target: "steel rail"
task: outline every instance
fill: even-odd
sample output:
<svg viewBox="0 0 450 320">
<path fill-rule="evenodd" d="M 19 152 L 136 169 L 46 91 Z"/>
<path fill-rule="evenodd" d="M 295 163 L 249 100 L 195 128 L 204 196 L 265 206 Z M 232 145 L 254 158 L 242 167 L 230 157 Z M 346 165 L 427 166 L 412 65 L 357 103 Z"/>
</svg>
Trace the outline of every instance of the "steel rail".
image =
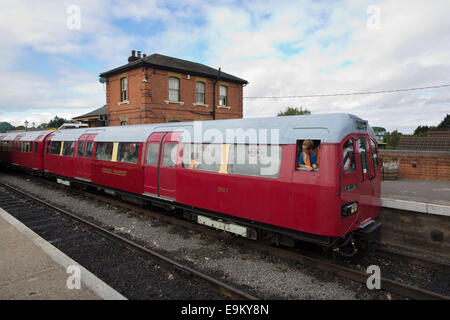
<svg viewBox="0 0 450 320">
<path fill-rule="evenodd" d="M 315 268 L 358 282 L 365 284 L 369 276 L 368 274 L 354 269 L 342 266 L 317 258 L 310 257 L 284 249 L 267 246 L 263 243 L 257 242 L 242 238 L 234 238 L 237 242 L 248 247 L 294 261 L 310 267 Z M 86 191 L 82 191 L 87 197 L 108 203 L 117 207 L 127 209 L 159 219 L 169 223 L 201 231 L 220 238 L 231 238 L 232 236 L 227 233 L 217 231 L 217 230 L 169 216 L 156 212 L 141 208 L 136 205 L 116 200 L 100 195 L 91 193 Z M 381 289 L 407 298 L 421 300 L 427 299 L 440 300 L 450 300 L 450 297 L 442 295 L 410 285 L 384 278 L 381 278 Z M 430 261 L 424 259 L 411 256 L 409 259 L 415 258 L 424 262 L 422 263 L 436 264 L 440 265 L 440 262 Z M 404 254 L 397 253 L 398 257 Z M 389 251 L 385 250 L 386 255 Z"/>
<path fill-rule="evenodd" d="M 242 238 L 234 238 L 230 234 L 218 231 L 208 227 L 165 215 L 157 212 L 142 208 L 137 205 L 116 200 L 100 195 L 86 191 L 80 191 L 87 197 L 111 204 L 115 206 L 127 209 L 159 219 L 172 224 L 185 227 L 206 233 L 216 237 L 229 239 L 232 238 L 238 243 L 262 252 L 275 255 L 282 258 L 297 262 L 301 264 L 340 276 L 357 282 L 366 284 L 369 275 L 361 271 L 338 265 L 322 259 L 309 257 L 296 252 L 284 249 L 272 247 L 262 243 Z M 420 300 L 450 300 L 450 297 L 442 295 L 410 285 L 384 278 L 381 278 L 381 289 L 389 292 L 394 293 L 406 298 Z M 440 262 L 430 261 L 417 257 L 426 263 L 435 264 Z M 54 185 L 60 187 L 60 184 L 53 182 Z M 65 187 L 69 190 L 75 190 L 71 188 Z"/>
<path fill-rule="evenodd" d="M 257 300 L 259 299 L 227 284 L 208 275 L 168 258 L 157 252 L 142 246 L 134 242 L 86 220 L 76 215 L 70 213 L 47 202 L 24 192 L 4 182 L 0 182 L 0 185 L 8 189 L 39 204 L 47 207 L 59 213 L 61 213 L 93 229 L 109 236 L 114 239 L 119 241 L 131 249 L 156 258 L 165 264 L 175 268 L 184 273 L 208 283 L 218 291 L 224 295 L 232 299 L 247 300 Z"/>
</svg>

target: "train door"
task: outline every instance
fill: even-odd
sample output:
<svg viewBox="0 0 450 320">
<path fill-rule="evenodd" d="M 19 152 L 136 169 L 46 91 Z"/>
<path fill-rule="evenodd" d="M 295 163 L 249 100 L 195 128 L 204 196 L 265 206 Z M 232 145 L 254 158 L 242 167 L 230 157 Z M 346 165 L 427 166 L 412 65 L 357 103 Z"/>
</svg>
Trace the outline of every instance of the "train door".
<svg viewBox="0 0 450 320">
<path fill-rule="evenodd" d="M 178 155 L 178 142 L 181 132 L 158 132 L 150 135 L 147 141 L 146 157 L 144 165 L 144 192 L 146 194 L 163 198 L 175 199 L 176 195 L 176 166 Z"/>
<path fill-rule="evenodd" d="M 12 162 L 15 164 L 22 165 L 22 145 L 20 139 L 23 137 L 21 136 L 17 137 L 16 137 L 14 141 L 14 149 Z"/>
<path fill-rule="evenodd" d="M 96 134 L 86 134 L 81 136 L 78 140 L 78 144 L 75 157 L 75 177 L 79 179 L 91 181 L 91 169 L 92 155 L 94 140 Z"/>
<path fill-rule="evenodd" d="M 381 202 L 380 198 L 381 194 L 381 172 L 380 163 L 378 155 L 378 151 L 377 144 L 374 138 L 370 137 L 369 140 L 370 149 L 369 150 L 370 165 L 373 169 L 373 177 L 371 181 L 372 195 L 372 204 L 375 210 L 376 210 L 375 214 L 378 214 Z"/>
<path fill-rule="evenodd" d="M 44 171 L 49 172 L 52 164 L 51 157 L 51 152 L 50 154 L 51 148 L 51 143 L 53 136 L 54 135 L 49 135 L 46 140 L 45 138 L 44 155 Z"/>
<path fill-rule="evenodd" d="M 38 170 L 42 170 L 42 148 L 40 148 L 41 143 L 39 142 L 43 139 L 43 135 L 40 135 L 32 142 L 33 146 L 33 168 L 34 168 Z"/>
<path fill-rule="evenodd" d="M 344 203 L 345 204 L 357 201 L 359 201 L 360 185 L 361 177 L 357 169 L 357 159 L 356 154 L 355 137 L 347 137 L 344 141 L 341 146 L 341 158 L 342 164 L 340 168 L 340 191 L 341 197 Z"/>
<path fill-rule="evenodd" d="M 359 174 L 360 178 L 359 187 L 359 203 L 360 213 L 359 222 L 366 220 L 366 217 L 370 217 L 373 209 L 372 204 L 372 190 L 373 168 L 369 167 L 368 154 L 368 138 L 360 134 L 356 139 L 356 151 L 357 149 L 356 157 L 357 162 L 359 166 Z"/>
</svg>

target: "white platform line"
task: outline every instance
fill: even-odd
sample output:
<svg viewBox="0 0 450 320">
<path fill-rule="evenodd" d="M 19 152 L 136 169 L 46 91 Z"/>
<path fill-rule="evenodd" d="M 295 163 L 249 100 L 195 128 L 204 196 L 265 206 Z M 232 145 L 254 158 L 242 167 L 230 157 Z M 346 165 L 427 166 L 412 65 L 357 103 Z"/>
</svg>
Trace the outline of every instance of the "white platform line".
<svg viewBox="0 0 450 320">
<path fill-rule="evenodd" d="M 381 198 L 381 207 L 405 210 L 417 212 L 422 213 L 438 215 L 446 216 L 450 216 L 450 206 L 440 205 L 428 203 L 415 202 L 397 199 L 385 198 Z"/>
<path fill-rule="evenodd" d="M 37 234 L 24 225 L 23 223 L 16 219 L 0 207 L 0 216 L 13 226 L 47 254 L 57 263 L 65 269 L 69 266 L 74 265 L 79 266 L 81 271 L 81 279 L 83 283 L 105 300 L 128 300 L 124 296 L 119 293 L 93 274 L 78 263 L 66 255 Z"/>
</svg>

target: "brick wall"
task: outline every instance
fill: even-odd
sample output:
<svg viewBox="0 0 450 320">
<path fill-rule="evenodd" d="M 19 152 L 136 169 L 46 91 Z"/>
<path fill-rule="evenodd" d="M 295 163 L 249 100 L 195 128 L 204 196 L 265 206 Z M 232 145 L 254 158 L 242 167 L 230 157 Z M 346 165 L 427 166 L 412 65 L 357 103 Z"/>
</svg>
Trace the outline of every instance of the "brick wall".
<svg viewBox="0 0 450 320">
<path fill-rule="evenodd" d="M 174 73 L 162 70 L 147 68 L 137 68 L 126 72 L 109 77 L 107 81 L 106 92 L 106 103 L 110 126 L 120 125 L 122 121 L 126 121 L 129 125 L 149 123 L 156 123 L 176 121 L 212 120 L 213 92 L 213 80 L 206 78 L 190 75 L 178 73 Z M 219 85 L 222 84 L 228 87 L 228 108 L 216 108 L 216 119 L 243 118 L 243 85 L 222 81 L 216 84 L 216 106 L 219 102 Z M 169 88 L 168 89 L 169 76 L 178 76 L 180 80 L 180 100 L 183 104 L 168 102 Z M 195 81 L 205 81 L 205 105 L 195 105 Z M 128 97 L 129 103 L 120 104 L 120 81 L 121 77 L 127 77 Z M 143 81 L 146 77 L 147 83 Z"/>
<path fill-rule="evenodd" d="M 429 152 L 406 150 L 380 150 L 380 158 L 384 160 L 388 159 L 393 160 L 400 160 L 400 165 L 398 174 L 398 178 L 430 180 L 441 180 L 450 181 L 450 152 Z"/>
</svg>

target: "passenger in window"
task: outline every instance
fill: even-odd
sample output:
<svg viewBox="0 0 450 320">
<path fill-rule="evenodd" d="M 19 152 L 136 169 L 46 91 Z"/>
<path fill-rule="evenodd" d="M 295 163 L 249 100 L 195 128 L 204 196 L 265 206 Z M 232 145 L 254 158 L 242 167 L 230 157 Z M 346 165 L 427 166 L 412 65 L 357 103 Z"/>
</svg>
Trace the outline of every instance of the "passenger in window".
<svg viewBox="0 0 450 320">
<path fill-rule="evenodd" d="M 138 159 L 138 155 L 137 150 L 135 144 L 130 144 L 128 148 L 124 151 L 124 154 L 121 160 L 121 162 L 136 163 L 137 163 Z"/>
<path fill-rule="evenodd" d="M 103 160 L 107 161 L 111 160 L 111 155 L 112 153 L 110 149 L 106 143 L 103 143 L 101 146 L 100 152 L 97 154 L 96 158 L 99 160 Z"/>
<path fill-rule="evenodd" d="M 300 168 L 306 169 L 308 171 L 313 171 L 314 169 L 318 169 L 320 161 L 320 150 L 318 145 L 317 148 L 312 140 L 304 140 L 302 146 L 302 151 L 299 157 L 297 166 Z"/>
</svg>

